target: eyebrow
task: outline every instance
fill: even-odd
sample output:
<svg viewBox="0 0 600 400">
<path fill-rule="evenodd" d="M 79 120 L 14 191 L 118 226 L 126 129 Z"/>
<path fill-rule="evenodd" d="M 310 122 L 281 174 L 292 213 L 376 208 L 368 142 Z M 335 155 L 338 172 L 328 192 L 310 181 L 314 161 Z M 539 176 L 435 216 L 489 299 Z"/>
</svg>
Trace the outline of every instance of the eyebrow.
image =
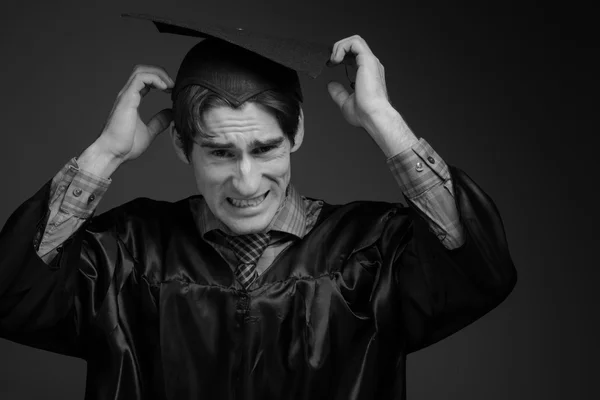
<svg viewBox="0 0 600 400">
<path fill-rule="evenodd" d="M 250 147 L 252 148 L 265 147 L 269 147 L 271 146 L 276 147 L 282 144 L 284 140 L 283 136 L 278 138 L 263 140 L 256 140 L 252 141 Z M 201 142 L 200 141 L 199 146 L 203 148 L 214 149 L 232 149 L 236 146 L 232 143 L 218 143 L 214 141 L 205 140 Z"/>
</svg>

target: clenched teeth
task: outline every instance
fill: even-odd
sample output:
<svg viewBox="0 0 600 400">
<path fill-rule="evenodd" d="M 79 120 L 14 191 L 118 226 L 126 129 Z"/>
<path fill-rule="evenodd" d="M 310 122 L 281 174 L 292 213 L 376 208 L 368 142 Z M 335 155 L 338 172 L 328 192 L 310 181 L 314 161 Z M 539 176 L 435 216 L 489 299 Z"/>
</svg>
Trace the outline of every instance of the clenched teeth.
<svg viewBox="0 0 600 400">
<path fill-rule="evenodd" d="M 231 198 L 227 198 L 230 204 L 231 204 L 236 207 L 244 208 L 249 207 L 253 207 L 259 205 L 266 197 L 268 193 L 268 192 L 263 195 L 255 198 L 254 199 L 242 200 L 235 199 Z"/>
</svg>

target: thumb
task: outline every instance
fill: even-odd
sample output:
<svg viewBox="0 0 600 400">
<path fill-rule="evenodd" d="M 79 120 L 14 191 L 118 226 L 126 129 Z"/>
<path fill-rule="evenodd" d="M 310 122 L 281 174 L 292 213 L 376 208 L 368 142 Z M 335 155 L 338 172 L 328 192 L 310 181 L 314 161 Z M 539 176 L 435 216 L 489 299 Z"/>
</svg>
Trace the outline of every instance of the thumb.
<svg viewBox="0 0 600 400">
<path fill-rule="evenodd" d="M 170 124 L 173 119 L 173 113 L 171 109 L 163 109 L 163 110 L 154 115 L 150 120 L 147 125 L 149 134 L 153 137 L 161 133 L 168 128 Z"/>
<path fill-rule="evenodd" d="M 341 83 L 334 81 L 328 83 L 327 87 L 330 95 L 333 100 L 341 109 L 349 96 L 349 93 Z"/>
</svg>

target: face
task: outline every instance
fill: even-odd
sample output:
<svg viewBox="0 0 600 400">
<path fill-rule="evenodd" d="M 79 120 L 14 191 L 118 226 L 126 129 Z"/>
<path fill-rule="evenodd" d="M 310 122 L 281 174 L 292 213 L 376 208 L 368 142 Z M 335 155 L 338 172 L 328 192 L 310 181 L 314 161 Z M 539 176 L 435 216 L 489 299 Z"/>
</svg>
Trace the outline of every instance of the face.
<svg viewBox="0 0 600 400">
<path fill-rule="evenodd" d="M 276 119 L 261 106 L 253 103 L 247 103 L 239 108 L 219 107 L 207 111 L 204 122 L 210 138 L 197 138 L 191 153 L 190 158 L 199 192 L 203 195 L 212 213 L 236 234 L 245 234 L 261 232 L 267 228 L 285 197 L 285 191 L 291 178 L 290 153 L 299 148 L 303 137 L 302 120 L 293 148 L 281 129 Z M 182 159 L 182 153 L 179 149 L 178 154 Z"/>
</svg>

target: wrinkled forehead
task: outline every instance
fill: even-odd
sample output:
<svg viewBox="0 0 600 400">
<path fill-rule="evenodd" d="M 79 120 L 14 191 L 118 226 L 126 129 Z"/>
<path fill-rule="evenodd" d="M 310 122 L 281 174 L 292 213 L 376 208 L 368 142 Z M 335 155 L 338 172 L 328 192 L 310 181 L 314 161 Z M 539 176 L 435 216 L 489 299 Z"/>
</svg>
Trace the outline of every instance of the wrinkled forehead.
<svg viewBox="0 0 600 400">
<path fill-rule="evenodd" d="M 227 100 L 237 107 L 249 99 L 268 90 L 275 90 L 293 95 L 302 102 L 302 96 L 298 76 L 295 71 L 265 58 L 250 51 L 224 41 L 210 38 L 200 42 L 189 51 L 182 62 L 177 75 L 172 95 L 174 102 L 181 90 L 190 85 L 198 85 L 214 92 Z"/>
<path fill-rule="evenodd" d="M 232 134 L 236 134 L 240 136 L 257 137 L 271 137 L 275 135 L 284 135 L 276 118 L 271 114 L 258 105 L 251 103 L 246 103 L 242 108 L 234 109 L 227 107 L 217 107 L 209 110 L 205 113 L 204 120 L 206 131 L 213 136 L 224 136 Z"/>
<path fill-rule="evenodd" d="M 203 118 L 204 123 L 203 138 L 198 138 L 199 145 L 201 141 L 209 143 L 218 144 L 231 143 L 237 146 L 246 147 L 253 143 L 279 142 L 286 138 L 276 118 L 261 106 L 254 103 L 246 103 L 239 108 L 234 109 L 227 106 L 223 106 L 212 108 L 206 111 Z"/>
</svg>

